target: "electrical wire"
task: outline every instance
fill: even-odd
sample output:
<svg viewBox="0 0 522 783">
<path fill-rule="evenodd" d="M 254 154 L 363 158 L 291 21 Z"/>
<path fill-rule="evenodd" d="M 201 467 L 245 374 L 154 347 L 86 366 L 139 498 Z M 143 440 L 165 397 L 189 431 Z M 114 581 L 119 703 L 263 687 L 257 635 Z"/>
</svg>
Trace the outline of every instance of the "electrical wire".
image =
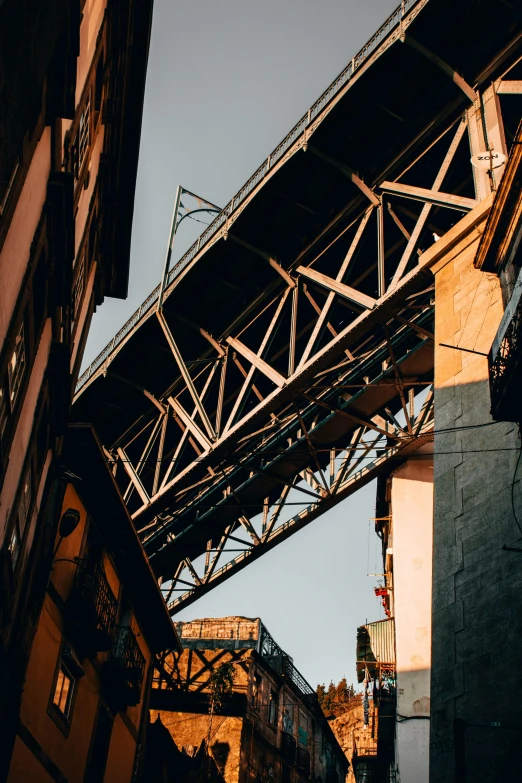
<svg viewBox="0 0 522 783">
<path fill-rule="evenodd" d="M 521 440 L 518 457 L 516 463 L 512 481 L 511 484 L 511 499 L 512 513 L 516 524 L 520 532 L 522 533 L 522 526 L 519 520 L 516 512 L 514 496 L 516 478 L 522 456 L 522 433 L 519 428 L 519 437 Z"/>
<path fill-rule="evenodd" d="M 491 421 L 473 425 L 463 425 L 459 427 L 436 429 L 427 431 L 420 434 L 437 435 L 472 430 L 499 424 L 506 423 L 497 421 Z M 103 460 L 108 464 L 129 463 L 135 465 L 139 465 L 144 463 L 153 464 L 171 461 L 171 457 L 166 457 L 161 459 L 151 460 L 144 460 L 116 459 L 112 460 L 108 459 Z M 353 448 L 349 446 L 345 447 L 338 447 L 330 449 L 315 449 L 319 453 L 326 453 L 335 450 L 341 454 L 346 451 L 364 450 L 368 445 L 363 444 Z M 262 450 L 262 455 L 271 454 L 276 454 L 280 455 L 286 453 L 274 448 L 273 450 Z M 244 454 L 256 456 L 256 454 L 250 450 L 238 450 L 233 452 L 233 455 Z M 397 438 L 398 441 L 411 441 L 415 438 L 408 434 L 406 434 Z M 296 450 L 287 453 L 296 454 L 309 454 L 308 449 Z M 191 462 L 192 464 L 204 461 L 209 458 L 204 456 L 195 458 Z M 457 451 L 448 453 L 464 453 L 458 449 Z M 248 468 L 246 462 L 242 467 Z M 478 451 L 486 451 L 484 448 Z M 494 449 L 495 451 L 502 450 L 502 449 Z M 503 449 L 505 450 L 514 450 L 512 449 Z M 443 452 L 434 452 L 437 453 L 445 453 Z"/>
</svg>

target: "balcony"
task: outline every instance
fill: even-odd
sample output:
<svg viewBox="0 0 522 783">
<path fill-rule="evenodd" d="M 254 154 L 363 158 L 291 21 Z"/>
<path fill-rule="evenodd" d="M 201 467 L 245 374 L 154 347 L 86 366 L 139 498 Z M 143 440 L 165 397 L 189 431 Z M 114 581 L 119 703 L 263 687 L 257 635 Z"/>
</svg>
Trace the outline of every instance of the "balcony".
<svg viewBox="0 0 522 783">
<path fill-rule="evenodd" d="M 102 689 L 103 695 L 114 710 L 119 711 L 125 710 L 129 706 L 135 706 L 140 702 L 145 666 L 145 659 L 139 647 L 136 637 L 129 626 L 117 626 L 111 656 L 104 664 L 101 673 Z"/>
<path fill-rule="evenodd" d="M 522 407 L 520 401 L 520 392 L 522 376 L 522 270 L 519 275 L 510 300 L 507 306 L 489 355 L 489 371 L 491 402 L 491 415 L 495 420 L 504 421 L 520 422 L 522 418 Z"/>
<path fill-rule="evenodd" d="M 296 758 L 297 745 L 295 737 L 291 734 L 287 732 L 283 731 L 281 738 L 281 754 L 283 758 L 289 765 L 294 765 Z"/>
<path fill-rule="evenodd" d="M 304 774 L 308 776 L 310 773 L 310 754 L 308 750 L 298 745 L 297 750 L 296 766 L 298 770 Z"/>
<path fill-rule="evenodd" d="M 79 560 L 74 585 L 66 604 L 64 614 L 66 635 L 75 648 L 80 658 L 95 657 L 98 652 L 109 650 L 112 644 L 117 608 L 117 601 L 110 587 L 100 564 L 94 565 L 85 560 Z"/>
</svg>

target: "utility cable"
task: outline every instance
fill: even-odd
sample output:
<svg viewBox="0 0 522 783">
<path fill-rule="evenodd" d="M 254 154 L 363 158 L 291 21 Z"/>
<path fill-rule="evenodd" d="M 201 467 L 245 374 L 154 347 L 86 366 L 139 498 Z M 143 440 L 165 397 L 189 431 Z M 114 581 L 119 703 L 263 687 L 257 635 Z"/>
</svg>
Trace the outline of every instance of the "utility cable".
<svg viewBox="0 0 522 783">
<path fill-rule="evenodd" d="M 519 427 L 519 437 L 521 440 L 518 457 L 516 463 L 512 481 L 511 484 L 511 499 L 512 513 L 517 526 L 520 532 L 522 533 L 522 526 L 518 518 L 515 506 L 514 494 L 515 488 L 516 478 L 522 456 L 522 433 Z"/>
</svg>

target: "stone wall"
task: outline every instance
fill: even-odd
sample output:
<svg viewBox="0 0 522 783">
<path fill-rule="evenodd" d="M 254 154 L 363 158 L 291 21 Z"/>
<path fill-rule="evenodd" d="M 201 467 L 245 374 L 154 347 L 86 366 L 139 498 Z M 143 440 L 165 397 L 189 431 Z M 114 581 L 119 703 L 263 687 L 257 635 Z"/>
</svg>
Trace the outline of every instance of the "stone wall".
<svg viewBox="0 0 522 783">
<path fill-rule="evenodd" d="M 376 740 L 371 737 L 371 730 L 370 726 L 364 728 L 364 718 L 362 701 L 354 701 L 353 706 L 340 716 L 330 721 L 330 726 L 335 736 L 345 755 L 350 763 L 350 767 L 346 779 L 346 783 L 355 783 L 355 776 L 353 772 L 352 763 L 354 744 L 354 738 L 360 753 L 362 753 L 367 749 L 371 751 L 376 751 Z"/>
<path fill-rule="evenodd" d="M 215 640 L 225 639 L 238 641 L 257 642 L 260 632 L 260 618 L 248 618 L 240 616 L 230 616 L 222 618 L 205 618 L 187 622 L 180 622 L 176 624 L 177 631 L 185 646 L 190 646 L 190 640 L 198 640 L 202 639 Z"/>
<path fill-rule="evenodd" d="M 504 545 L 520 546 L 521 533 L 515 522 L 512 507 L 512 484 L 520 444 L 516 426 L 508 423 L 491 423 L 487 357 L 441 346 L 441 342 L 487 354 L 503 313 L 498 277 L 476 270 L 473 263 L 482 227 L 478 225 L 432 267 L 435 275 L 436 326 L 435 333 L 435 423 L 432 689 L 430 751 L 431 759 L 430 780 L 434 783 L 454 783 L 455 775 L 454 717 L 473 724 L 497 721 L 522 726 L 522 708 L 511 683 L 520 659 L 522 555 L 502 550 Z M 513 778 L 519 734 L 506 728 L 490 728 L 469 725 L 466 731 L 467 780 L 489 783 Z M 522 507 L 518 480 L 513 487 L 513 501 L 522 520 Z"/>
</svg>

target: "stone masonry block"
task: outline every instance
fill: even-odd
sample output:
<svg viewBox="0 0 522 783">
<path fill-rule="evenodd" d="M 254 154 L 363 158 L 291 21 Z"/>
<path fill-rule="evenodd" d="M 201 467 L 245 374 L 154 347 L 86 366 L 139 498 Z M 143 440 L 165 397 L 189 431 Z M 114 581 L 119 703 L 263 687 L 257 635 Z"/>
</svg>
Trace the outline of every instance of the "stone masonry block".
<svg viewBox="0 0 522 783">
<path fill-rule="evenodd" d="M 442 547 L 435 546 L 433 565 L 433 571 L 434 579 L 439 580 L 459 572 L 463 564 L 462 546 L 459 544 L 457 545 Z"/>
<path fill-rule="evenodd" d="M 464 675 L 462 663 L 445 667 L 441 666 L 437 666 L 437 674 L 434 675 L 432 670 L 432 686 L 431 690 L 432 696 L 432 703 L 437 704 L 450 698 L 456 698 L 462 695 L 464 691 Z"/>
<path fill-rule="evenodd" d="M 432 603 L 433 611 L 435 612 L 440 609 L 444 609 L 455 602 L 455 590 L 454 575 L 450 575 L 433 583 L 432 592 Z"/>
<path fill-rule="evenodd" d="M 434 508 L 435 518 L 439 514 L 451 511 L 456 515 L 460 514 L 462 509 L 462 503 L 461 492 L 457 490 L 455 479 L 454 471 L 447 471 L 436 483 L 434 489 Z"/>
</svg>

